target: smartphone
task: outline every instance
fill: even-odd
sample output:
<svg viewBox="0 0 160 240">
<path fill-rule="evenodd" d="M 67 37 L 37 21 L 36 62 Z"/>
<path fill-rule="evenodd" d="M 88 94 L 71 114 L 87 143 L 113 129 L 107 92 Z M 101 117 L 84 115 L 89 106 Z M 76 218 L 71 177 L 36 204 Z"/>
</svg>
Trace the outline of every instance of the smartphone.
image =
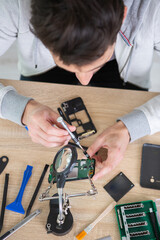
<svg viewBox="0 0 160 240">
<path fill-rule="evenodd" d="M 92 179 L 95 172 L 95 159 L 79 159 L 81 160 L 76 160 L 75 164 L 72 171 L 69 173 L 66 179 L 66 181 L 72 181 L 77 180 L 88 179 L 88 173 Z M 55 176 L 53 170 L 53 163 L 50 167 L 50 171 L 48 181 L 50 184 L 52 181 L 54 177 L 55 179 Z M 57 181 L 55 180 L 52 182 L 54 183 Z"/>
<path fill-rule="evenodd" d="M 142 187 L 156 189 L 160 189 L 160 145 L 146 143 L 143 145 L 142 152 L 142 158 L 141 169 L 140 180 L 140 184 Z"/>
<path fill-rule="evenodd" d="M 75 134 L 79 141 L 80 140 L 96 133 L 97 131 L 90 116 L 82 99 L 83 98 L 78 97 L 71 100 L 63 102 L 61 105 L 62 108 L 65 116 L 68 123 L 76 127 L 76 134 Z"/>
</svg>

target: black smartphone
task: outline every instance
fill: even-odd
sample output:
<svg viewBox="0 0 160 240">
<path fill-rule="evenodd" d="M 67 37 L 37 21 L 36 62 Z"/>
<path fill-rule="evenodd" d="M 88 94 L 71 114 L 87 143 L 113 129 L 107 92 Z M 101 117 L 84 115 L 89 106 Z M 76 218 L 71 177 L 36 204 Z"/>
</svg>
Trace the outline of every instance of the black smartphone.
<svg viewBox="0 0 160 240">
<path fill-rule="evenodd" d="M 140 184 L 142 187 L 156 189 L 160 189 L 160 145 L 146 143 L 143 145 L 142 152 L 142 158 L 141 169 L 140 180 Z"/>
</svg>

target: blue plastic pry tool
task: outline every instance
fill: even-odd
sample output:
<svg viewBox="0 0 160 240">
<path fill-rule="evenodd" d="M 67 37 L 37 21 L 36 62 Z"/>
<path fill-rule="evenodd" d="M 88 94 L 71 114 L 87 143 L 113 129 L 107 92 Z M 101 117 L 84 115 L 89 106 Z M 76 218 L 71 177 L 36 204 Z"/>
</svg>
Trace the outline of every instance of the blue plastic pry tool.
<svg viewBox="0 0 160 240">
<path fill-rule="evenodd" d="M 25 127 L 25 128 L 28 132 L 28 127 L 26 126 Z"/>
<path fill-rule="evenodd" d="M 15 201 L 5 207 L 7 208 L 5 209 L 9 210 L 19 213 L 24 214 L 25 212 L 24 207 L 23 209 L 22 203 L 21 203 L 24 191 L 30 177 L 32 173 L 32 169 L 33 167 L 29 165 L 27 165 L 27 167 L 25 171 L 24 170 L 23 180 L 18 194 Z"/>
</svg>

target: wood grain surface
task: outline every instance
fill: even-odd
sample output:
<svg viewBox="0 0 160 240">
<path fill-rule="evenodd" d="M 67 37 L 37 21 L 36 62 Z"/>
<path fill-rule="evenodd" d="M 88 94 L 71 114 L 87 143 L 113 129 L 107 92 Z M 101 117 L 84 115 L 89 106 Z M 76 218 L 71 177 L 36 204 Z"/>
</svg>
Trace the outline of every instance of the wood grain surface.
<svg viewBox="0 0 160 240">
<path fill-rule="evenodd" d="M 49 213 L 49 201 L 39 202 L 38 196 L 33 206 L 32 211 L 40 208 L 43 212 L 9 238 L 9 239 L 24 240 L 32 239 L 37 240 L 49 240 L 60 239 L 71 240 L 87 226 L 96 219 L 103 210 L 113 201 L 109 194 L 104 190 L 103 186 L 121 171 L 135 184 L 135 187 L 118 202 L 123 203 L 148 200 L 154 200 L 160 197 L 160 191 L 156 190 L 145 189 L 140 186 L 140 172 L 142 147 L 143 143 L 147 143 L 160 144 L 160 134 L 158 133 L 151 136 L 147 136 L 134 142 L 129 145 L 124 157 L 120 164 L 109 174 L 102 179 L 95 181 L 98 192 L 97 197 L 84 197 L 72 199 L 70 201 L 72 207 L 71 210 L 74 220 L 73 228 L 69 234 L 62 237 L 58 237 L 51 234 L 47 234 L 45 228 L 47 217 Z M 126 90 L 109 89 L 81 86 L 74 86 L 42 83 L 4 80 L 0 81 L 5 85 L 11 85 L 15 87 L 20 94 L 31 97 L 40 102 L 47 105 L 56 111 L 62 102 L 80 96 L 83 100 L 94 123 L 98 133 L 81 141 L 84 146 L 89 146 L 100 133 L 106 128 L 114 124 L 117 118 L 131 111 L 135 108 L 158 94 L 156 93 Z M 55 155 L 59 148 L 46 148 L 32 142 L 27 132 L 24 128 L 4 119 L 0 119 L 0 156 L 7 155 L 9 158 L 9 162 L 3 173 L 0 176 L 0 203 L 3 195 L 3 187 L 6 173 L 10 174 L 7 202 L 8 204 L 14 201 L 20 188 L 24 171 L 27 165 L 33 166 L 32 175 L 26 187 L 22 202 L 24 209 L 26 210 L 39 179 L 45 164 L 51 164 Z M 115 211 L 113 209 L 107 216 L 103 218 L 85 238 L 87 240 L 92 240 L 109 235 L 115 240 L 120 240 Z M 23 215 L 6 210 L 5 213 L 3 228 L 1 234 L 3 234 L 16 224 L 23 219 Z M 65 192 L 70 193 L 84 192 L 90 189 L 89 180 L 83 180 L 67 183 L 65 186 Z M 40 190 L 40 193 L 48 187 L 48 170 Z M 81 153 L 78 154 L 79 158 L 82 157 Z"/>
</svg>

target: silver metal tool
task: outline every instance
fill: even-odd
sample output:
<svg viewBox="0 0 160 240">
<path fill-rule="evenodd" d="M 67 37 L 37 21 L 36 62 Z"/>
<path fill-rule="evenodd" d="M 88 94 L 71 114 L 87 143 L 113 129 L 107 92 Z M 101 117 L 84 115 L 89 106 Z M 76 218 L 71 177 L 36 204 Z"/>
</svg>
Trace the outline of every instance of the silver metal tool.
<svg viewBox="0 0 160 240">
<path fill-rule="evenodd" d="M 39 209 L 35 211 L 31 214 L 25 218 L 20 222 L 8 231 L 3 235 L 0 237 L 0 240 L 4 240 L 8 238 L 9 237 L 19 229 L 34 218 L 35 217 L 40 214 L 40 210 Z"/>
<path fill-rule="evenodd" d="M 112 240 L 111 236 L 107 236 L 102 238 L 96 239 L 99 240 Z"/>
<path fill-rule="evenodd" d="M 89 181 L 91 185 L 91 189 L 86 192 L 79 193 L 73 194 L 68 194 L 66 193 L 62 195 L 64 196 L 62 196 L 65 203 L 67 202 L 69 198 L 79 197 L 84 196 L 92 196 L 98 194 L 98 192 L 89 174 L 88 175 Z M 52 188 L 53 184 L 49 186 L 44 193 L 43 192 L 39 198 L 39 201 L 42 201 L 40 202 L 48 200 L 57 199 L 60 197 L 58 196 L 53 196 L 53 194 L 51 194 L 52 196 L 49 195 L 50 189 Z"/>
<path fill-rule="evenodd" d="M 89 158 L 90 158 L 90 157 L 86 151 L 84 150 L 79 141 L 75 136 L 70 130 L 67 125 L 64 121 L 62 117 L 58 117 L 57 119 L 57 123 L 58 122 L 67 130 L 70 135 L 72 139 L 80 148 L 83 152 L 86 157 Z"/>
</svg>

